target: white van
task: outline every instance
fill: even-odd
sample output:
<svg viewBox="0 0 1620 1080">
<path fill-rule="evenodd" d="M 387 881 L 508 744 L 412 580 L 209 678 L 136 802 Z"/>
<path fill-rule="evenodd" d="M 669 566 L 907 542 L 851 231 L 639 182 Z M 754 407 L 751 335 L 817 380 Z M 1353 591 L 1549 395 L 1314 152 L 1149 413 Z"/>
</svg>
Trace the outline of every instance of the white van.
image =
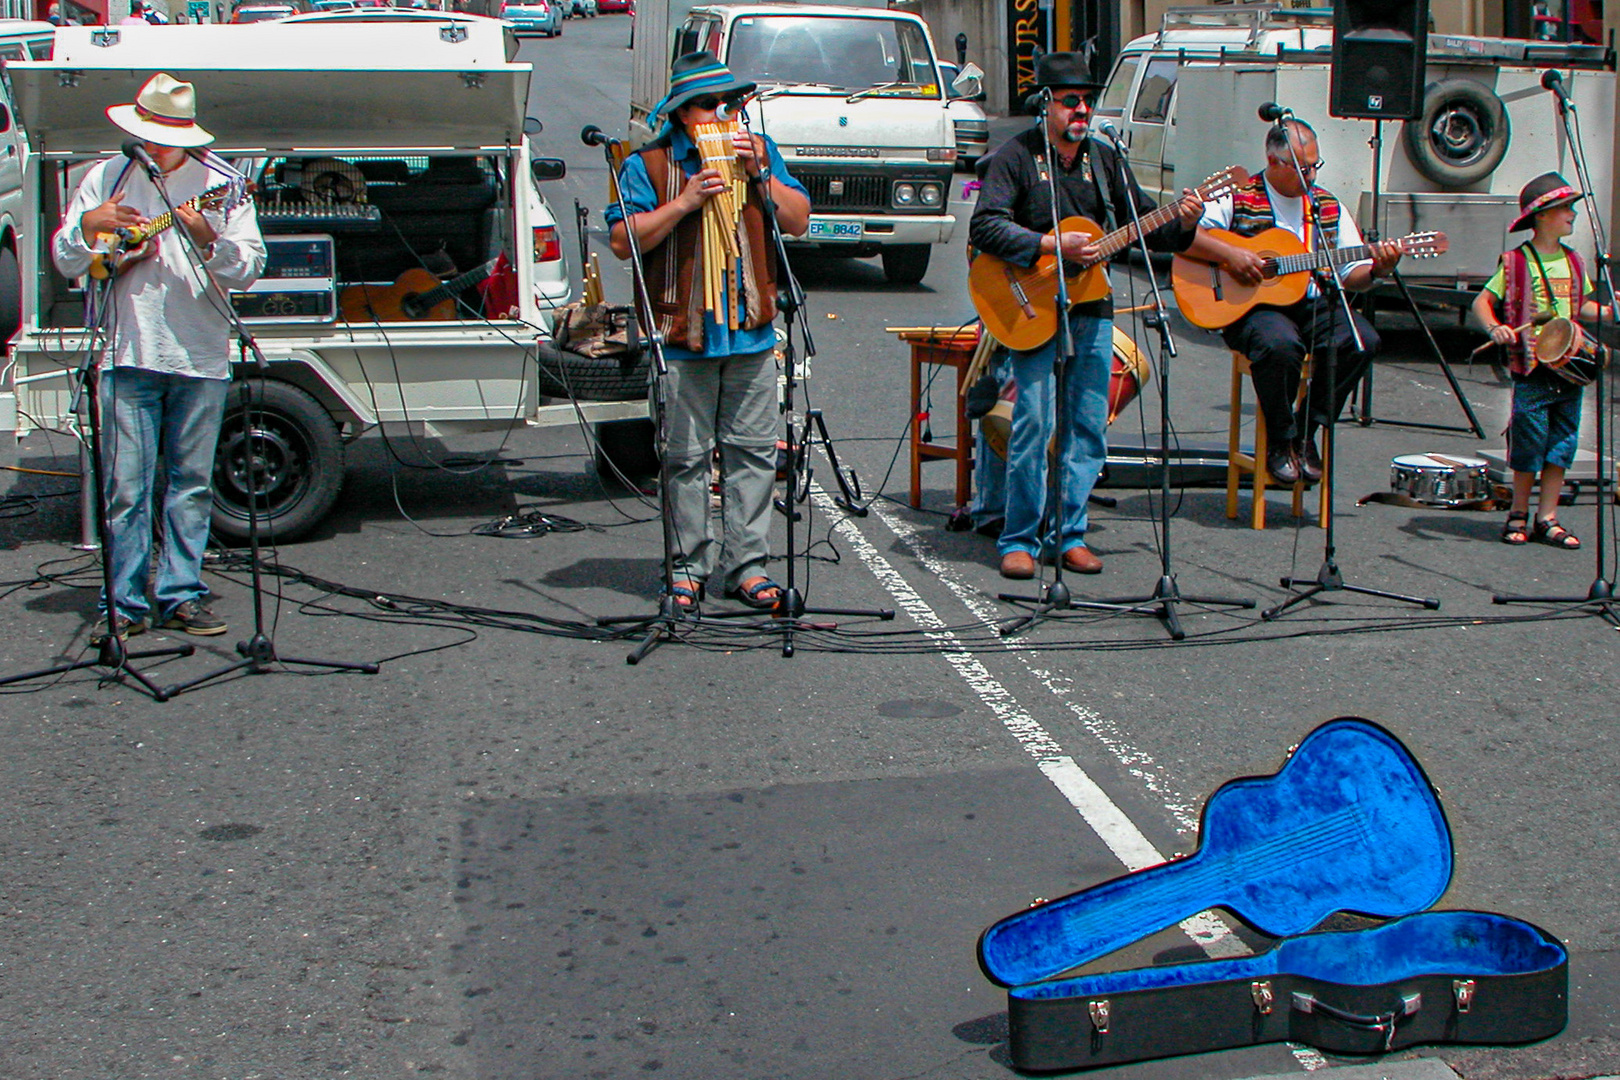
<svg viewBox="0 0 1620 1080">
<path fill-rule="evenodd" d="M 9 74 L 32 150 L 24 169 L 23 322 L 12 375 L 23 426 L 60 426 L 68 420 L 70 371 L 89 344 L 82 281 L 63 279 L 50 261 L 48 243 L 83 164 L 118 150 L 124 135 L 105 118 L 105 107 L 128 100 L 153 72 L 168 71 L 197 81 L 200 122 L 218 137 L 213 148 L 248 171 L 271 258 L 262 281 L 232 298 L 269 362 L 262 443 L 250 452 L 249 430 L 234 393 L 220 441 L 213 526 L 225 538 L 244 535 L 249 480 L 267 492 L 269 533 L 285 540 L 309 529 L 331 509 L 342 481 L 344 443 L 378 424 L 405 422 L 437 430 L 577 422 L 574 402 L 551 403 L 546 395 L 565 392 L 569 371 L 549 338 L 548 319 L 570 292 L 562 244 L 537 182 L 563 175 L 560 160 L 532 159 L 525 114 L 531 65 L 509 61 L 511 40 L 498 20 L 457 15 L 446 19 L 376 25 L 115 27 L 62 29 L 52 61 L 13 64 Z M 582 406 L 587 420 L 603 421 L 646 416 L 644 370 L 637 399 Z M 500 255 L 512 266 L 505 303 L 484 310 L 478 289 Z M 445 304 L 430 312 L 417 303 L 423 273 Z M 353 304 L 362 285 L 378 303 Z"/>
<path fill-rule="evenodd" d="M 1614 55 L 1598 46 L 1430 34 L 1421 120 L 1383 123 L 1379 171 L 1379 231 L 1386 239 L 1428 229 L 1447 232 L 1451 246 L 1444 256 L 1403 264 L 1404 277 L 1428 286 L 1431 299 L 1466 299 L 1492 272 L 1508 242 L 1506 227 L 1517 212 L 1517 193 L 1528 180 L 1551 169 L 1576 176 L 1552 95 L 1539 84 L 1545 71 L 1558 67 L 1580 114 L 1594 187 L 1606 201 L 1611 190 L 1615 103 Z M 1256 116 L 1259 104 L 1279 102 L 1315 128 L 1324 165 L 1320 182 L 1339 197 L 1365 227 L 1372 219 L 1374 121 L 1337 119 L 1328 115 L 1332 46 L 1332 12 L 1258 4 L 1235 7 L 1171 8 L 1157 33 L 1134 39 L 1124 47 L 1101 95 L 1096 112 L 1115 119 L 1128 143 L 1128 159 L 1144 191 L 1161 201 L 1231 164 L 1260 169 L 1266 125 Z M 1572 238 L 1591 256 L 1584 230 Z"/>
<path fill-rule="evenodd" d="M 671 61 L 697 49 L 715 53 L 738 77 L 757 82 L 763 91 L 749 108 L 757 127 L 776 141 L 792 174 L 808 188 L 811 204 L 810 231 L 796 243 L 855 257 L 880 255 L 888 281 L 914 285 L 925 276 L 933 245 L 951 241 L 957 221 L 950 211 L 950 184 L 959 148 L 951 95 L 926 24 L 915 15 L 883 8 L 776 3 L 693 6 L 689 0 L 642 0 L 638 7 L 629 132 L 631 146 L 639 147 L 655 137 L 649 112 L 667 91 Z M 958 95 L 970 98 L 979 91 L 972 76 L 959 80 Z M 970 100 L 958 108 L 977 109 Z"/>
<path fill-rule="evenodd" d="M 27 150 L 24 138 L 16 123 L 4 83 L 0 80 L 0 347 L 9 340 L 21 323 L 21 278 L 17 252 L 22 205 L 22 164 Z M 7 66 L 21 60 L 47 58 L 51 55 L 55 27 L 50 23 L 15 19 L 0 19 L 0 62 Z M 14 410 L 14 403 L 8 399 L 0 415 Z"/>
</svg>

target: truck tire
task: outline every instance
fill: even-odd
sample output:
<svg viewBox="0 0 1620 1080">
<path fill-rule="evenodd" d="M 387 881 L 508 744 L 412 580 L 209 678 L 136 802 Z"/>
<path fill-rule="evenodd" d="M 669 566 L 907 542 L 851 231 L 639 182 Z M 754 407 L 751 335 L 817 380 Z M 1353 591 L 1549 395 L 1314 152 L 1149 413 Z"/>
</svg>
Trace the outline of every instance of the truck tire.
<svg viewBox="0 0 1620 1080">
<path fill-rule="evenodd" d="M 15 252 L 8 248 L 0 249 L 0 350 L 4 349 L 5 345 L 21 325 L 21 297 L 22 286 L 19 263 Z"/>
<path fill-rule="evenodd" d="M 897 245 L 881 248 L 880 255 L 886 279 L 890 284 L 905 285 L 916 285 L 921 283 L 928 268 L 932 249 L 930 245 Z"/>
<path fill-rule="evenodd" d="M 659 471 L 659 460 L 655 445 L 656 428 L 650 417 L 624 420 L 604 421 L 596 425 L 596 442 L 595 466 L 602 481 L 610 483 L 621 483 L 620 476 L 633 483 L 656 475 Z"/>
<path fill-rule="evenodd" d="M 221 430 L 214 468 L 215 493 L 211 519 L 214 535 L 225 542 L 242 542 L 248 538 L 249 481 L 251 477 L 260 489 L 260 537 L 265 540 L 290 541 L 307 533 L 323 519 L 335 503 L 343 482 L 344 454 L 336 422 L 309 393 L 284 381 L 251 379 L 232 384 Z M 248 425 L 249 410 L 258 418 L 257 437 Z M 250 405 L 245 409 L 241 395 L 245 385 Z"/>
<path fill-rule="evenodd" d="M 1474 80 L 1458 78 L 1431 84 L 1425 89 L 1421 117 L 1404 125 L 1404 144 L 1411 163 L 1423 176 L 1440 185 L 1453 188 L 1474 184 L 1488 177 L 1504 159 L 1511 137 L 1509 116 L 1501 99 L 1488 87 Z"/>
</svg>

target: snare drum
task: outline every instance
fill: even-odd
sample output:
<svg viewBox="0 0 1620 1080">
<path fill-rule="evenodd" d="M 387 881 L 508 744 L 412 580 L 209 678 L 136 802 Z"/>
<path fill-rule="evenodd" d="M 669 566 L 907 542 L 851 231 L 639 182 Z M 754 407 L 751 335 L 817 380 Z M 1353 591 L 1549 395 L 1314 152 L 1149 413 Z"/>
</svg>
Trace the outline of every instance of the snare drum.
<svg viewBox="0 0 1620 1080">
<path fill-rule="evenodd" d="M 1391 488 L 1394 493 L 1406 496 L 1417 502 L 1432 506 L 1455 507 L 1493 498 L 1486 459 L 1469 455 L 1446 455 L 1430 453 L 1394 457 L 1391 468 Z"/>
<path fill-rule="evenodd" d="M 1537 361 L 1562 378 L 1575 385 L 1587 385 L 1595 379 L 1607 362 L 1607 349 L 1586 333 L 1576 321 L 1556 316 L 1539 329 L 1534 348 Z"/>
<path fill-rule="evenodd" d="M 1151 376 L 1151 365 L 1136 348 L 1131 338 L 1116 327 L 1113 332 L 1107 423 L 1111 425 L 1119 414 L 1139 395 L 1142 386 Z M 1005 459 L 1010 432 L 1011 420 L 1017 397 L 1017 384 L 1011 380 L 1002 388 L 998 401 L 980 421 L 989 448 L 999 457 Z"/>
</svg>

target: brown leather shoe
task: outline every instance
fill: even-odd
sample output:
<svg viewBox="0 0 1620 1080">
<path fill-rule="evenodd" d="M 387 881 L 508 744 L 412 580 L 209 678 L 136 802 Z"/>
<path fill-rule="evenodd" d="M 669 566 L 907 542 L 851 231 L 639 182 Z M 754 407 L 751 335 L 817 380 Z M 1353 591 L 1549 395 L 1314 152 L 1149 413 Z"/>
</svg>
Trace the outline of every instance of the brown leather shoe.
<svg viewBox="0 0 1620 1080">
<path fill-rule="evenodd" d="M 1102 559 L 1085 546 L 1075 546 L 1063 552 L 1063 564 L 1065 569 L 1071 572 L 1086 574 L 1094 574 L 1102 572 L 1103 563 Z"/>
<path fill-rule="evenodd" d="M 1002 557 L 1000 565 L 1000 573 L 1002 577 L 1017 580 L 1026 580 L 1034 577 L 1036 570 L 1035 560 L 1031 554 L 1023 551 L 1011 551 Z"/>
</svg>

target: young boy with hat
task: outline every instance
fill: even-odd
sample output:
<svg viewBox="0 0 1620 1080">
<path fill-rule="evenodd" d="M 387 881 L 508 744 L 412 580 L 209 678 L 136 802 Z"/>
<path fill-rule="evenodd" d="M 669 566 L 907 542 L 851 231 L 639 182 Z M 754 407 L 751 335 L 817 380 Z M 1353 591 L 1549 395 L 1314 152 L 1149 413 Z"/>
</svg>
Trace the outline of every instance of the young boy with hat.
<svg viewBox="0 0 1620 1080">
<path fill-rule="evenodd" d="M 175 227 L 159 232 L 124 260 L 105 298 L 87 319 L 107 336 L 98 381 L 105 431 L 103 472 L 113 596 L 101 598 L 108 618 L 92 639 L 111 633 L 122 639 L 145 630 L 155 610 L 157 624 L 198 636 L 223 634 L 227 626 L 204 605 L 209 591 L 199 576 L 210 527 L 214 457 L 230 375 L 232 329 L 207 281 L 210 275 L 226 290 L 245 289 L 259 277 L 267 254 L 243 175 L 206 148 L 215 138 L 196 122 L 195 87 L 160 72 L 143 85 L 133 103 L 108 107 L 107 118 L 137 140 L 158 174 L 154 177 L 131 156 L 116 156 L 93 165 L 78 186 L 52 241 L 52 261 L 65 277 L 85 276 L 101 239 L 148 225 L 173 203 Z M 166 462 L 161 555 L 148 597 L 153 535 L 152 505 L 159 451 Z M 194 209 L 184 204 L 208 190 L 221 189 L 218 209 Z"/>
<path fill-rule="evenodd" d="M 1581 256 L 1562 242 L 1573 230 L 1577 213 L 1573 204 L 1586 197 L 1554 171 L 1530 180 L 1519 196 L 1520 212 L 1508 231 L 1534 230 L 1530 240 L 1502 254 L 1499 267 L 1472 305 L 1472 311 L 1497 344 L 1507 347 L 1513 384 L 1512 416 L 1508 433 L 1509 465 L 1513 473 L 1512 504 L 1502 534 L 1503 542 L 1519 546 L 1532 539 L 1570 551 L 1580 547 L 1580 540 L 1560 524 L 1556 515 L 1565 472 L 1575 458 L 1583 388 L 1538 362 L 1531 337 L 1537 325 L 1552 317 L 1598 319 L 1603 309 L 1589 295 L 1589 283 Z M 1538 510 L 1532 527 L 1529 517 L 1530 495 L 1540 473 Z"/>
</svg>

